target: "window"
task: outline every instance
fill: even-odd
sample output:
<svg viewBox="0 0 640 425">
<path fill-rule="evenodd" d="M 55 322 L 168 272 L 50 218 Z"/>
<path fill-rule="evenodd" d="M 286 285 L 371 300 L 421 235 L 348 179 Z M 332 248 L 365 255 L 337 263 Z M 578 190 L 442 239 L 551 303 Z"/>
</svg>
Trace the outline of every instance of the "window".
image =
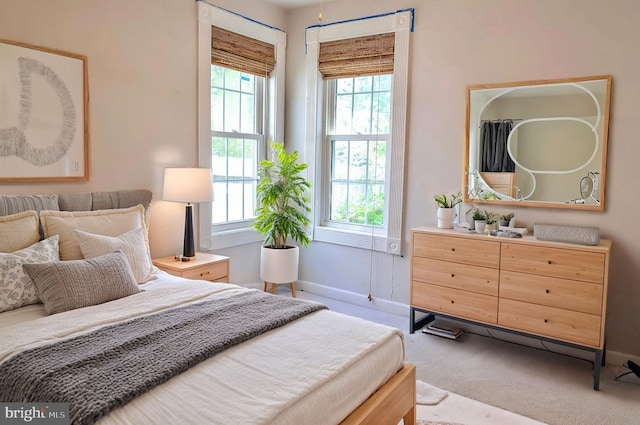
<svg viewBox="0 0 640 425">
<path fill-rule="evenodd" d="M 198 115 L 199 167 L 211 167 L 213 176 L 215 201 L 211 204 L 199 204 L 200 249 L 216 249 L 262 240 L 261 236 L 252 229 L 256 206 L 257 168 L 260 160 L 265 158 L 267 140 L 280 140 L 283 133 L 284 106 L 280 100 L 284 98 L 284 50 L 286 35 L 282 31 L 203 2 L 199 2 L 198 87 L 199 94 Z"/>
<path fill-rule="evenodd" d="M 323 225 L 339 227 L 343 224 L 380 227 L 385 225 L 384 217 L 387 145 L 389 141 L 391 84 L 391 75 L 376 75 L 331 80 L 327 81 L 327 135 L 324 140 L 328 145 L 329 182 L 325 186 L 328 216 Z M 366 226 L 359 230 L 366 231 Z"/>
<path fill-rule="evenodd" d="M 211 65 L 211 116 L 212 160 L 211 165 L 214 181 L 215 207 L 213 211 L 212 222 L 213 226 L 230 225 L 227 227 L 243 227 L 242 222 L 253 219 L 256 207 L 257 165 L 263 157 L 264 147 L 264 138 L 262 132 L 262 106 L 264 78 L 216 65 Z"/>
<path fill-rule="evenodd" d="M 384 15 L 307 28 L 307 90 L 308 94 L 307 129 L 309 173 L 312 179 L 314 213 L 313 240 L 377 250 L 397 254 L 401 254 L 402 207 L 407 88 L 408 84 L 408 48 L 414 10 L 410 9 Z"/>
</svg>

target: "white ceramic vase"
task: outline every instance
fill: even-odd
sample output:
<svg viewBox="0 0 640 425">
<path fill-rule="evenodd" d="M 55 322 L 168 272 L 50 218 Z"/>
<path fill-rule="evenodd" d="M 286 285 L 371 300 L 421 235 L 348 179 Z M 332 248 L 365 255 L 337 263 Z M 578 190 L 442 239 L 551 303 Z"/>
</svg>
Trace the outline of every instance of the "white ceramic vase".
<svg viewBox="0 0 640 425">
<path fill-rule="evenodd" d="M 456 214 L 455 208 L 445 208 L 439 207 L 437 211 L 437 228 L 445 228 L 450 229 L 454 227 L 453 224 Z"/>
</svg>

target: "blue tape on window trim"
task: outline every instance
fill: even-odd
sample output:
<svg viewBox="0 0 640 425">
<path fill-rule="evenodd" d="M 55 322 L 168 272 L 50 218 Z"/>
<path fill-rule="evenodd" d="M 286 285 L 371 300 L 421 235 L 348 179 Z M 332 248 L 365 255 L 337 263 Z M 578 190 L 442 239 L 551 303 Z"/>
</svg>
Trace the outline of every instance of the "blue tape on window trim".
<svg viewBox="0 0 640 425">
<path fill-rule="evenodd" d="M 307 27 L 304 29 L 316 28 L 340 24 L 357 21 L 377 18 L 392 15 L 399 13 L 408 11 L 411 12 L 411 25 L 410 32 L 414 32 L 414 8 L 408 8 L 406 9 L 400 9 L 393 12 L 386 13 L 375 15 L 351 19 L 340 21 L 324 24 L 318 24 Z"/>
<path fill-rule="evenodd" d="M 305 55 L 307 52 L 307 45 L 306 34 L 308 29 L 315 28 L 319 28 L 333 25 L 346 23 L 388 16 L 407 11 L 411 13 L 411 21 L 410 32 L 414 32 L 414 22 L 415 8 L 408 8 L 406 9 L 400 9 L 393 12 L 386 13 L 364 17 L 357 18 L 340 21 L 324 24 L 318 24 L 310 26 L 305 28 Z M 197 0 L 195 1 L 201 1 Z"/>
<path fill-rule="evenodd" d="M 194 0 L 197 2 L 202 2 L 208 4 L 208 5 L 224 11 L 247 20 L 265 27 L 285 33 L 287 33 L 285 31 L 281 29 L 261 22 L 249 17 L 245 16 L 233 11 L 214 5 L 204 0 Z"/>
</svg>

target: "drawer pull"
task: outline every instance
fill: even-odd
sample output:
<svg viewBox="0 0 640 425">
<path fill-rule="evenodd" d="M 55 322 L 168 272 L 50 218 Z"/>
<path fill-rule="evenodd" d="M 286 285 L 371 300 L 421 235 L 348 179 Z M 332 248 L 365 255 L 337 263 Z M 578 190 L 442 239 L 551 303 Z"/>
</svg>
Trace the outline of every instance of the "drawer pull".
<svg viewBox="0 0 640 425">
<path fill-rule="evenodd" d="M 548 320 L 546 319 L 543 320 L 545 321 L 543 322 L 548 323 Z"/>
<path fill-rule="evenodd" d="M 544 291 L 548 294 L 551 292 L 549 291 L 551 290 L 547 289 Z"/>
<path fill-rule="evenodd" d="M 455 248 L 452 248 L 451 251 L 454 252 L 455 252 Z"/>
<path fill-rule="evenodd" d="M 455 274 L 451 274 L 451 277 L 454 278 L 455 276 Z"/>
<path fill-rule="evenodd" d="M 454 304 L 454 300 L 451 300 L 451 304 Z"/>
<path fill-rule="evenodd" d="M 551 265 L 552 263 L 552 261 L 550 260 L 548 260 L 548 264 Z"/>
<path fill-rule="evenodd" d="M 211 273 L 208 271 L 206 272 L 204 272 L 200 273 L 200 277 L 201 276 L 209 275 Z"/>
</svg>

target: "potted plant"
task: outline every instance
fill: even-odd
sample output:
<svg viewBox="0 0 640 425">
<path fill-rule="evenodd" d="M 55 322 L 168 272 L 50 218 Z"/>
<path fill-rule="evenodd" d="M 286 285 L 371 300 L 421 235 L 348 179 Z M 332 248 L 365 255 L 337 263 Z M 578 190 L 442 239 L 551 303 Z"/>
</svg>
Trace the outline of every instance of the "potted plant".
<svg viewBox="0 0 640 425">
<path fill-rule="evenodd" d="M 482 225 L 486 224 L 486 212 L 481 210 L 477 207 L 473 207 L 468 211 L 466 215 L 470 230 L 476 230 L 475 222 L 481 222 L 481 226 Z"/>
<path fill-rule="evenodd" d="M 478 233 L 484 233 L 485 227 L 486 226 L 489 213 L 486 211 L 480 210 L 478 209 L 473 213 L 472 218 L 473 218 L 475 231 Z"/>
<path fill-rule="evenodd" d="M 287 243 L 291 240 L 306 247 L 310 242 L 305 228 L 310 222 L 307 215 L 311 210 L 308 197 L 310 184 L 301 174 L 307 168 L 307 164 L 297 162 L 298 152 L 287 153 L 281 142 L 271 142 L 274 160 L 261 160 L 258 169 L 260 180 L 257 186 L 257 197 L 259 204 L 253 226 L 257 231 L 265 236 L 264 244 L 261 249 L 261 259 L 260 276 L 265 284 L 287 283 L 292 284 L 292 293 L 294 297 L 293 284 L 298 278 L 299 246 Z"/>
<path fill-rule="evenodd" d="M 497 214 L 485 211 L 486 221 L 486 225 L 484 228 L 484 233 L 487 234 L 491 234 L 491 233 L 496 231 L 497 229 L 497 223 L 499 216 Z"/>
<path fill-rule="evenodd" d="M 462 202 L 462 195 L 460 191 L 456 194 L 452 194 L 448 196 L 445 194 L 438 194 L 433 196 L 438 207 L 437 217 L 439 228 L 453 228 L 453 224 L 456 214 L 454 207 Z"/>
<path fill-rule="evenodd" d="M 514 218 L 514 213 L 510 213 L 506 214 L 500 215 L 498 220 L 499 226 L 503 226 L 507 227 L 510 225 L 510 221 Z"/>
</svg>

